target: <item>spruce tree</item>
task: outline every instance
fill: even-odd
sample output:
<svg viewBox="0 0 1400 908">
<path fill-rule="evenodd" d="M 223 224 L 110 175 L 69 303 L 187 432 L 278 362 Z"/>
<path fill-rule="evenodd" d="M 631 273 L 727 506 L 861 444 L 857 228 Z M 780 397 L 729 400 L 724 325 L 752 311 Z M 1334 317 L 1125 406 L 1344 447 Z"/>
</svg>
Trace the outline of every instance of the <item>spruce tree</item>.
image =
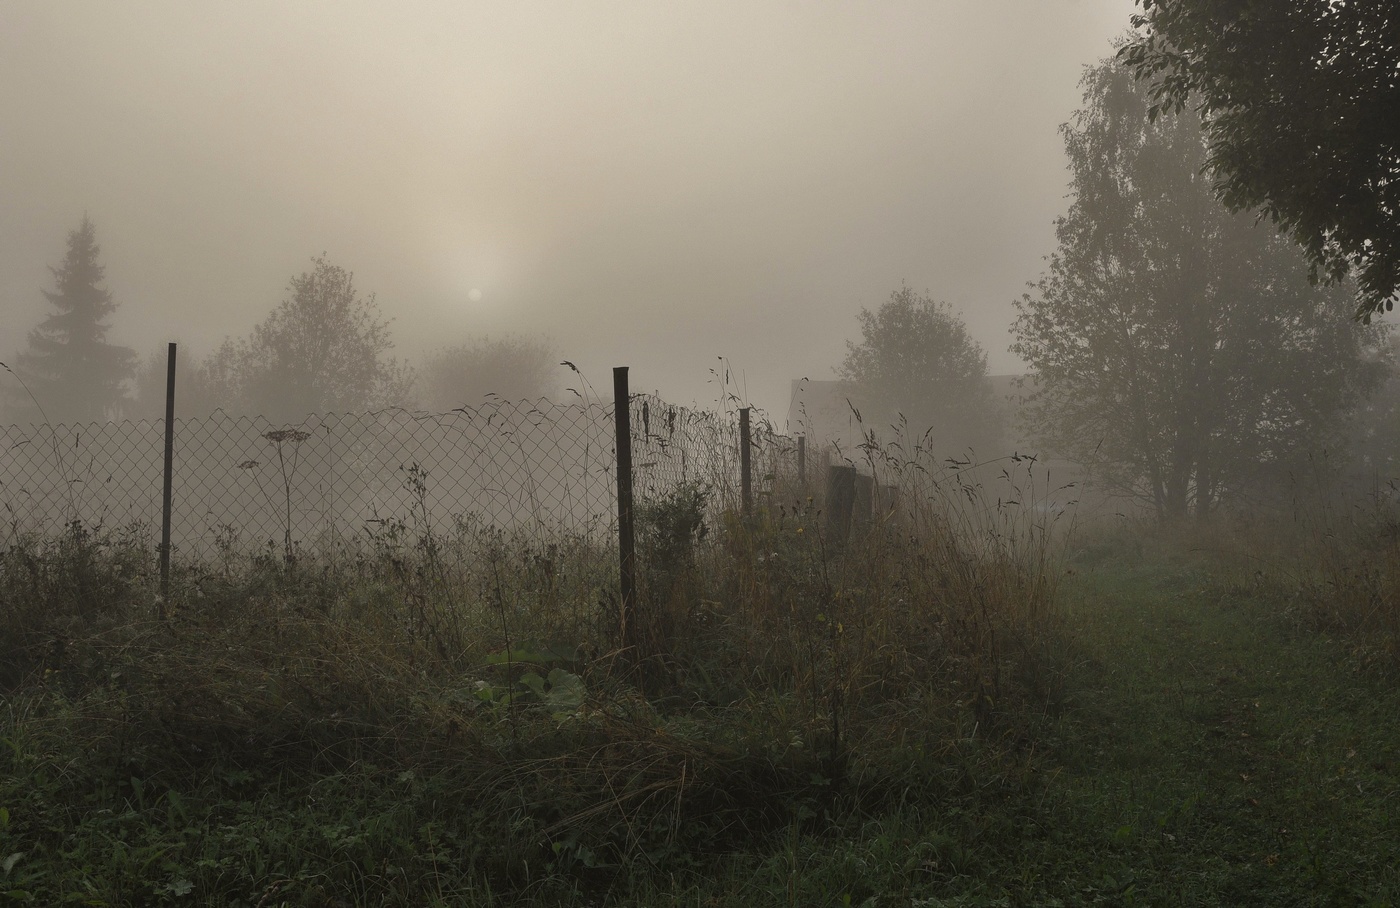
<svg viewBox="0 0 1400 908">
<path fill-rule="evenodd" d="M 125 383 L 135 375 L 136 355 L 131 349 L 107 343 L 108 319 L 117 307 L 108 290 L 101 285 L 104 275 L 93 223 L 85 216 L 80 227 L 68 235 L 66 256 L 60 266 L 52 269 L 56 287 L 54 291 L 42 291 L 55 310 L 28 336 L 28 350 L 19 356 L 17 365 L 31 395 L 49 418 L 61 422 L 86 422 L 114 417 L 127 397 Z"/>
</svg>

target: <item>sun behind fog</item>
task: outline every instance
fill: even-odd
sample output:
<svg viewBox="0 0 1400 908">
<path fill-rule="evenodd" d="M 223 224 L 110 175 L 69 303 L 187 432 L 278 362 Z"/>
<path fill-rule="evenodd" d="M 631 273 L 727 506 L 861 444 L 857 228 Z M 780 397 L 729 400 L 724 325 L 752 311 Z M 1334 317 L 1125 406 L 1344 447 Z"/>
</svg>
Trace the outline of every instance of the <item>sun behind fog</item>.
<svg viewBox="0 0 1400 908">
<path fill-rule="evenodd" d="M 474 303 L 479 302 L 483 299 L 483 294 L 481 290 L 477 288 L 473 288 L 468 293 L 468 299 Z"/>
</svg>

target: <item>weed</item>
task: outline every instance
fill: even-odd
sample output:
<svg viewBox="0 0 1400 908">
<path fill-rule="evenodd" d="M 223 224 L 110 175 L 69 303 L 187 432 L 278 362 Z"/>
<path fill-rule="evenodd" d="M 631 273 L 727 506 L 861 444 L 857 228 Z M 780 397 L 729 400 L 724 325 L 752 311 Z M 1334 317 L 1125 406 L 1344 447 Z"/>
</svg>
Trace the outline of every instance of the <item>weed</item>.
<svg viewBox="0 0 1400 908">
<path fill-rule="evenodd" d="M 281 545 L 258 558 L 238 555 L 233 534 L 213 564 L 177 563 L 167 621 L 153 615 L 153 547 L 143 531 L 74 528 L 52 541 L 15 536 L 0 559 L 0 891 L 37 903 L 364 904 L 1211 904 L 1319 892 L 1313 903 L 1395 899 L 1394 695 L 1367 683 L 1327 640 L 1279 620 L 1279 605 L 1328 575 L 1293 558 L 1287 574 L 1235 535 L 1124 526 L 1071 547 L 1025 505 L 1046 483 L 1033 460 L 950 464 L 870 446 L 861 465 L 895 493 L 878 515 L 834 546 L 817 497 L 768 495 L 747 519 L 699 481 L 644 504 L 639 526 L 656 673 L 643 685 L 614 666 L 615 550 L 590 533 L 537 535 L 492 525 L 477 515 L 432 516 L 433 475 L 413 463 L 402 470 L 406 507 L 347 544 L 335 562 L 304 554 L 290 572 Z"/>
</svg>

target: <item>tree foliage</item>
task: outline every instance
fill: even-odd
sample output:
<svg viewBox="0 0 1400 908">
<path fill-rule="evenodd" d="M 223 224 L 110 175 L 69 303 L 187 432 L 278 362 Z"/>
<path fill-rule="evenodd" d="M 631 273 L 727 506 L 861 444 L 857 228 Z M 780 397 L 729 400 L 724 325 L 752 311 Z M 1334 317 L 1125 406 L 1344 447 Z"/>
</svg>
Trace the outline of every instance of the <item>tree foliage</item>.
<svg viewBox="0 0 1400 908">
<path fill-rule="evenodd" d="M 214 397 L 222 386 L 232 405 L 279 420 L 301 419 L 311 413 L 361 411 L 408 403 L 413 381 L 412 370 L 387 354 L 393 347 L 388 321 L 381 317 L 373 294 L 361 298 L 350 272 L 318 256 L 313 270 L 290 280 L 289 295 L 244 341 L 228 341 L 200 367 Z"/>
<path fill-rule="evenodd" d="M 1359 293 L 1358 315 L 1390 309 L 1400 288 L 1400 13 L 1394 3 L 1369 0 L 1137 0 L 1144 12 L 1133 19 L 1139 34 L 1120 50 L 1120 58 L 1151 85 L 1151 113 L 1193 110 L 1209 138 L 1208 164 L 1217 178 L 1216 193 L 1233 210 L 1260 210 L 1304 248 L 1314 275 L 1340 279 L 1354 267 Z"/>
<path fill-rule="evenodd" d="M 1048 271 L 1018 303 L 1012 350 L 1029 362 L 1035 375 L 1028 411 L 1031 431 L 1051 450 L 1092 466 L 1113 486 L 1144 496 L 1161 516 L 1206 515 L 1215 503 L 1244 491 L 1303 452 L 1334 442 L 1348 407 L 1374 387 L 1381 367 L 1366 358 L 1379 333 L 1348 318 L 1345 287 L 1313 287 L 1298 250 L 1266 225 L 1227 211 L 1212 198 L 1202 134 L 1192 111 L 1153 120 L 1148 115 L 1149 98 L 1125 68 L 1107 62 L 1085 74 L 1085 107 L 1062 129 L 1072 173 L 1073 200 L 1068 213 L 1057 221 L 1058 250 L 1050 257 Z"/>
<path fill-rule="evenodd" d="M 187 346 L 181 345 L 178 351 L 176 373 L 176 411 L 179 416 L 204 417 L 219 408 L 229 408 L 238 406 L 238 397 L 231 372 L 236 344 L 227 342 L 213 354 L 199 361 Z M 164 417 L 168 368 L 168 350 L 164 346 L 148 356 L 137 368 L 134 384 L 136 399 L 129 409 L 134 418 L 159 419 Z"/>
<path fill-rule="evenodd" d="M 1400 494 L 1400 335 L 1390 332 L 1376 353 L 1376 362 L 1383 372 L 1383 377 L 1377 388 L 1352 414 L 1348 429 L 1349 457 L 1345 463 L 1341 478 L 1352 482 L 1369 493 L 1377 491 L 1383 485 L 1388 488 L 1392 496 Z"/>
<path fill-rule="evenodd" d="M 870 413 L 862 415 L 866 424 L 905 421 L 913 436 L 927 435 L 930 443 L 949 453 L 965 447 L 985 449 L 998 442 L 998 421 L 987 373 L 987 355 L 948 304 L 917 293 L 906 286 L 893 293 L 875 312 L 863 308 L 859 316 L 862 338 L 859 343 L 847 342 L 847 355 L 837 374 L 853 384 Z"/>
<path fill-rule="evenodd" d="M 125 384 L 135 371 L 135 352 L 128 348 L 109 344 L 105 339 L 110 326 L 107 320 L 118 308 L 109 291 L 103 286 L 104 268 L 99 261 L 100 250 L 93 223 L 85 216 L 79 228 L 68 234 L 66 255 L 61 265 L 51 269 L 55 282 L 55 291 L 41 291 L 55 310 L 28 336 L 28 349 L 17 357 L 16 370 L 47 417 L 61 421 L 93 421 L 115 417 L 126 398 Z M 29 397 L 22 390 L 11 395 L 23 408 Z"/>
<path fill-rule="evenodd" d="M 443 410 L 480 403 L 489 396 L 515 401 L 536 400 L 550 396 L 558 390 L 557 372 L 560 356 L 555 348 L 547 341 L 518 337 L 483 338 L 443 349 L 428 358 L 419 375 L 419 404 L 430 409 Z"/>
</svg>

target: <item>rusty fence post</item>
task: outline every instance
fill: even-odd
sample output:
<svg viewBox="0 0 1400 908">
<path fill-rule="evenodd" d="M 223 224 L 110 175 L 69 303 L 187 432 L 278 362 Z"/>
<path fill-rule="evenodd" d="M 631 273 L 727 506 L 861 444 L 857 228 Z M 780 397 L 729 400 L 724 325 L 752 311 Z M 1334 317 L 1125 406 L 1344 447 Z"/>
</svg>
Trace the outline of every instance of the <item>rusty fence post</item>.
<svg viewBox="0 0 1400 908">
<path fill-rule="evenodd" d="M 172 341 L 168 346 L 167 381 L 164 432 L 164 458 L 162 512 L 162 530 L 160 554 L 160 602 L 158 608 L 158 617 L 164 620 L 169 594 L 171 539 L 174 418 L 177 345 Z"/>
<path fill-rule="evenodd" d="M 618 528 L 620 580 L 620 643 L 632 661 L 636 661 L 637 653 L 632 652 L 637 642 L 635 537 L 633 505 L 633 488 L 628 367 L 614 367 L 614 400 L 616 437 Z"/>
</svg>

